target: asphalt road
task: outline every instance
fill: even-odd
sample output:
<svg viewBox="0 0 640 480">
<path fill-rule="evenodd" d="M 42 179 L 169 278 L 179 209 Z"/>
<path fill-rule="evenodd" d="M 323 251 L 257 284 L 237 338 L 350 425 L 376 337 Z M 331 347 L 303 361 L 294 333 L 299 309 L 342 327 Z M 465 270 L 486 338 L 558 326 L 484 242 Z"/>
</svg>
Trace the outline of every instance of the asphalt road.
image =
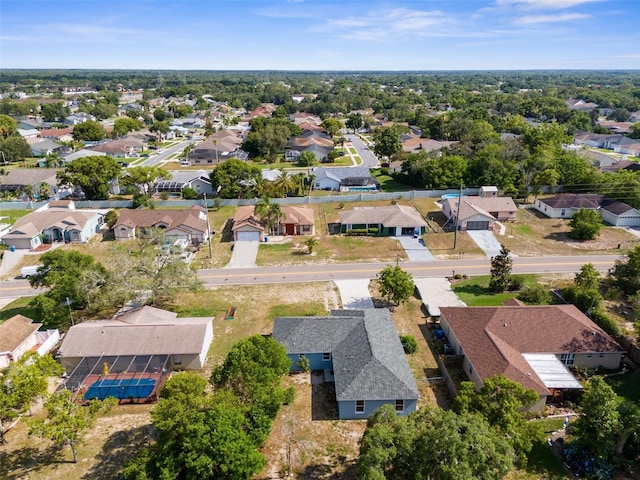
<svg viewBox="0 0 640 480">
<path fill-rule="evenodd" d="M 351 134 L 346 134 L 345 136 L 352 144 L 363 161 L 363 165 L 367 166 L 370 168 L 377 168 L 379 165 L 379 160 L 369 148 L 364 144 L 360 138 L 355 135 Z"/>
<path fill-rule="evenodd" d="M 192 140 L 185 140 L 173 146 L 165 148 L 162 153 L 158 153 L 150 157 L 140 164 L 138 166 L 152 166 L 162 164 L 167 162 L 171 156 L 179 152 L 181 152 L 189 145 L 195 142 Z"/>
<path fill-rule="evenodd" d="M 197 273 L 205 286 L 287 283 L 373 278 L 389 263 L 361 263 L 357 264 L 332 264 L 230 269 L 213 269 L 201 270 Z M 576 273 L 585 263 L 592 263 L 599 270 L 604 272 L 611 268 L 618 256 L 571 256 L 567 257 L 520 257 L 514 259 L 513 273 L 530 273 L 534 274 L 551 273 Z M 456 273 L 473 276 L 490 274 L 490 259 L 461 259 L 457 260 L 430 262 L 400 262 L 401 267 L 416 277 L 446 277 Z"/>
<path fill-rule="evenodd" d="M 198 271 L 198 276 L 206 286 L 262 284 L 295 283 L 338 280 L 375 278 L 380 271 L 391 263 L 357 263 L 355 264 L 330 264 L 230 269 L 207 269 Z M 585 263 L 591 263 L 600 271 L 605 272 L 611 268 L 620 256 L 603 255 L 599 256 L 531 257 L 514 257 L 513 274 L 576 273 Z M 490 259 L 461 259 L 459 260 L 445 260 L 434 262 L 400 262 L 401 267 L 417 278 L 424 277 L 447 277 L 457 273 L 471 276 L 488 275 L 490 270 Z M 41 291 L 30 287 L 29 282 L 25 280 L 0 281 L 0 299 L 36 295 Z"/>
</svg>

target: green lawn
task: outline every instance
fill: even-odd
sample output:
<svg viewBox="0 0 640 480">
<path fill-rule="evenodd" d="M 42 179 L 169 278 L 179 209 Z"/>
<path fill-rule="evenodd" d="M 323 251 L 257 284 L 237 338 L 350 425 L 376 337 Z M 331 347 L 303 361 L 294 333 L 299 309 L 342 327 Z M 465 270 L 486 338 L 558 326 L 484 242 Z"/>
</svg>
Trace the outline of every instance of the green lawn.
<svg viewBox="0 0 640 480">
<path fill-rule="evenodd" d="M 0 220 L 0 223 L 8 223 L 12 224 L 18 219 L 32 212 L 34 210 L 22 209 L 2 209 L 0 212 L 0 217 L 9 217 L 7 221 L 7 219 Z"/>
<path fill-rule="evenodd" d="M 489 291 L 489 286 L 490 276 L 479 276 L 453 283 L 452 288 L 456 295 L 469 306 L 500 306 L 508 299 L 516 297 L 519 292 L 507 292 L 500 294 L 495 294 Z M 537 282 L 537 276 L 532 274 L 527 275 L 516 275 L 523 279 L 526 286 L 534 286 Z"/>
<path fill-rule="evenodd" d="M 372 174 L 380 183 L 380 189 L 385 192 L 390 192 L 409 191 L 414 189 L 410 186 L 397 181 L 395 178 L 390 175 L 382 175 L 379 170 L 373 170 Z"/>
<path fill-rule="evenodd" d="M 553 480 L 559 480 L 569 478 L 559 458 L 555 455 L 553 451 L 547 444 L 547 440 L 548 432 L 562 429 L 564 418 L 552 418 L 537 420 L 535 422 L 540 425 L 541 429 L 539 433 L 533 441 L 533 446 L 528 456 L 528 464 L 524 470 L 530 475 L 530 478 Z"/>
<path fill-rule="evenodd" d="M 611 386 L 621 400 L 632 400 L 630 401 L 640 402 L 640 371 L 609 377 L 604 380 Z"/>
<path fill-rule="evenodd" d="M 21 297 L 10 303 L 0 310 L 0 323 L 16 315 L 21 314 L 37 322 L 41 322 L 42 320 L 36 313 L 36 312 L 33 308 L 29 307 L 29 303 L 34 297 Z"/>
</svg>

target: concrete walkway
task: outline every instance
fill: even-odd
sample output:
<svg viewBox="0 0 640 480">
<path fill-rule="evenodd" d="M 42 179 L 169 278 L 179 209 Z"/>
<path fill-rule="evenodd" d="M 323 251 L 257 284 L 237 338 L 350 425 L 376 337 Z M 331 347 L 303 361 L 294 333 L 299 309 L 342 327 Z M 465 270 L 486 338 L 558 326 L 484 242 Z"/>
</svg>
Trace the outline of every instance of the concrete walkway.
<svg viewBox="0 0 640 480">
<path fill-rule="evenodd" d="M 359 279 L 357 280 L 334 280 L 334 282 L 339 289 L 343 307 L 345 309 L 370 309 L 374 308 L 373 300 L 370 295 L 368 287 L 370 280 L 368 279 Z"/>
<path fill-rule="evenodd" d="M 475 230 L 467 230 L 467 232 L 474 241 L 483 251 L 488 258 L 490 258 L 500 254 L 501 247 L 500 242 L 496 238 L 493 232 L 489 231 Z M 510 253 L 510 257 L 517 257 L 517 255 Z"/>
<path fill-rule="evenodd" d="M 399 237 L 390 237 L 397 240 L 398 240 L 409 257 L 409 261 L 421 262 L 424 261 L 436 261 L 436 259 L 428 249 L 421 238 L 414 238 L 411 236 L 403 236 Z"/>
<path fill-rule="evenodd" d="M 445 278 L 413 278 L 424 305 L 430 316 L 440 316 L 440 307 L 450 307 L 448 306 L 463 307 L 467 305 L 458 298 L 451 288 L 449 280 Z"/>
<path fill-rule="evenodd" d="M 255 263 L 260 243 L 259 241 L 235 241 L 234 243 L 231 260 L 225 268 L 256 268 L 256 263 Z"/>
</svg>

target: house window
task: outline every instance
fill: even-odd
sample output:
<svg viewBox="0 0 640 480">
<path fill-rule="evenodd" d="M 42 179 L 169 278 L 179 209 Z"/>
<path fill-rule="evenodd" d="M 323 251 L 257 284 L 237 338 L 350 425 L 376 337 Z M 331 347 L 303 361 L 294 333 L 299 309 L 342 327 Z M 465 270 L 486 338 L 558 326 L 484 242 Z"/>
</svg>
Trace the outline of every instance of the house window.
<svg viewBox="0 0 640 480">
<path fill-rule="evenodd" d="M 176 365 L 181 365 L 182 363 L 181 354 L 174 354 L 173 357 L 173 363 Z"/>
<path fill-rule="evenodd" d="M 305 232 L 310 232 L 311 230 L 311 226 L 309 225 L 303 225 L 302 227 L 302 231 Z"/>
<path fill-rule="evenodd" d="M 330 361 L 331 359 L 331 353 L 323 353 L 322 356 L 322 360 L 325 361 Z"/>
<path fill-rule="evenodd" d="M 305 354 L 301 353 L 300 355 L 299 353 L 299 359 L 301 359 L 305 358 Z"/>
<path fill-rule="evenodd" d="M 565 216 L 566 211 L 567 210 L 563 209 L 561 211 L 561 216 Z"/>
<path fill-rule="evenodd" d="M 564 363 L 566 365 L 574 365 L 575 355 L 574 353 L 569 353 L 567 354 L 561 354 L 560 357 L 560 361 Z"/>
<path fill-rule="evenodd" d="M 355 413 L 364 413 L 365 409 L 365 401 L 363 400 L 356 400 L 355 411 Z"/>
<path fill-rule="evenodd" d="M 404 400 L 402 399 L 399 399 L 395 400 L 395 411 L 398 412 L 403 412 L 404 410 Z"/>
<path fill-rule="evenodd" d="M 473 370 L 472 366 L 469 366 L 469 375 L 472 375 L 473 374 Z"/>
<path fill-rule="evenodd" d="M 599 353 L 599 358 L 604 358 L 605 354 L 603 353 Z"/>
<path fill-rule="evenodd" d="M 592 352 L 591 354 L 590 352 L 587 356 L 587 358 L 592 358 L 593 356 Z"/>
</svg>

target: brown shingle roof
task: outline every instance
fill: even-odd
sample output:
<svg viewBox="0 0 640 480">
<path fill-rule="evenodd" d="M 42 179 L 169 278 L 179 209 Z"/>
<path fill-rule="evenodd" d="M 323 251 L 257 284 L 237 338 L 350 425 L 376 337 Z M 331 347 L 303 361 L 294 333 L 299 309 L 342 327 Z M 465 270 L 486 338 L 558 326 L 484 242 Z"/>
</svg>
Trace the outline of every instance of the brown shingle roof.
<svg viewBox="0 0 640 480">
<path fill-rule="evenodd" d="M 203 233 L 207 231 L 207 222 L 203 208 L 198 206 L 194 206 L 188 209 L 178 210 L 124 210 L 120 212 L 118 219 L 114 227 L 114 229 L 121 225 L 132 227 L 150 228 L 162 223 L 166 224 L 166 229 L 179 228 L 184 225 L 188 226 Z"/>
<path fill-rule="evenodd" d="M 426 223 L 418 211 L 411 207 L 400 205 L 391 205 L 393 206 L 375 207 L 360 207 L 347 211 L 339 213 L 340 220 L 340 224 L 381 224 L 385 227 L 399 227 L 426 226 Z"/>
<path fill-rule="evenodd" d="M 284 215 L 284 219 L 280 221 L 283 224 L 306 225 L 314 225 L 314 216 L 312 209 L 305 207 L 295 207 L 286 205 L 282 205 L 281 210 Z M 233 218 L 233 224 L 232 231 L 235 231 L 244 226 L 249 225 L 259 229 L 264 230 L 265 226 L 265 222 L 260 219 L 255 213 L 255 206 L 240 206 L 237 210 Z"/>
<path fill-rule="evenodd" d="M 41 324 L 35 323 L 29 318 L 22 315 L 15 315 L 0 325 L 0 352 L 11 352 L 18 348 L 26 339 L 41 327 Z"/>
<path fill-rule="evenodd" d="M 441 307 L 441 314 L 460 343 L 466 357 L 483 379 L 502 374 L 528 388 L 532 388 L 542 394 L 548 394 L 547 389 L 523 357 L 522 353 L 551 353 L 556 354 L 586 352 L 619 352 L 623 350 L 610 336 L 572 305 L 556 305 L 552 306 L 456 307 Z"/>
</svg>

